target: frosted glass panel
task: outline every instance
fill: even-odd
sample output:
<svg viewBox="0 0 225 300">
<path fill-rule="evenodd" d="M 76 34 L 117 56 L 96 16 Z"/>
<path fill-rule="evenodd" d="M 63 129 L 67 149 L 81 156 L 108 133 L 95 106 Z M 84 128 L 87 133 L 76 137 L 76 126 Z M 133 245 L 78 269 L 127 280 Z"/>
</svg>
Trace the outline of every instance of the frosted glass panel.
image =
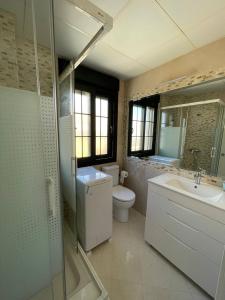
<svg viewBox="0 0 225 300">
<path fill-rule="evenodd" d="M 176 158 L 179 158 L 180 137 L 180 133 L 181 127 L 162 127 L 160 131 L 160 140 L 159 151 L 159 155 L 164 156 Z"/>
<path fill-rule="evenodd" d="M 51 284 L 48 225 L 46 184 L 44 174 L 43 152 L 41 140 L 40 109 L 40 98 L 34 93 L 11 88 L 0 87 L 0 135 L 1 139 L 0 156 L 0 184 L 1 198 L 0 221 L 1 256 L 0 263 L 0 299 L 28 299 L 34 294 Z"/>
</svg>

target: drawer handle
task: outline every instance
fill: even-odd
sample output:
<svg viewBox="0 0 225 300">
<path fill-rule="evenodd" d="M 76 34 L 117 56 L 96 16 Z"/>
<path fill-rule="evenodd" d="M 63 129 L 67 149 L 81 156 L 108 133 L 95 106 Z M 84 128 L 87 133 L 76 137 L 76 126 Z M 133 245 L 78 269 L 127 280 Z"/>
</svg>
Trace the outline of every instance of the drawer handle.
<svg viewBox="0 0 225 300">
<path fill-rule="evenodd" d="M 183 244 L 185 247 L 190 249 L 191 250 L 196 252 L 197 250 L 194 248 L 188 245 L 176 237 L 168 231 L 165 229 L 164 230 L 165 232 L 179 243 Z"/>
</svg>

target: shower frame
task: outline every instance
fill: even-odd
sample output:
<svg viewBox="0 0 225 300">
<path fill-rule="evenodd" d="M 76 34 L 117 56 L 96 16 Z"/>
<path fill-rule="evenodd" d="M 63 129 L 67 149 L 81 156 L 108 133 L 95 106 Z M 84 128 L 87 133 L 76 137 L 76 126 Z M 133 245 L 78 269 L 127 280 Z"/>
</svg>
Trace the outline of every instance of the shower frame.
<svg viewBox="0 0 225 300">
<path fill-rule="evenodd" d="M 95 35 L 93 36 L 89 42 L 80 53 L 77 57 L 75 57 L 71 60 L 69 64 L 61 74 L 59 77 L 59 84 L 76 69 L 82 62 L 87 56 L 90 52 L 95 46 L 98 41 L 108 32 L 112 29 L 113 25 L 113 18 L 95 5 L 87 0 L 66 0 L 69 2 L 73 4 L 77 10 L 79 10 L 90 18 L 96 20 L 97 22 L 102 24 L 102 25 Z"/>
</svg>

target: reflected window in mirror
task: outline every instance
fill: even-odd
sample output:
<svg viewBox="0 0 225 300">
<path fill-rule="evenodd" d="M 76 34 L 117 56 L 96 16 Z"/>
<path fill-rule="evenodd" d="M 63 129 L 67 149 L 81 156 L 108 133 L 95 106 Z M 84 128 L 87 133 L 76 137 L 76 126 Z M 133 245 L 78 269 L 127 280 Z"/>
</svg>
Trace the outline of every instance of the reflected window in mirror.
<svg viewBox="0 0 225 300">
<path fill-rule="evenodd" d="M 129 112 L 128 145 L 128 156 L 137 156 L 142 157 L 153 155 L 155 154 L 156 131 L 157 119 L 157 111 L 159 100 L 159 94 L 151 97 L 145 98 L 138 101 L 130 101 L 129 108 Z"/>
</svg>

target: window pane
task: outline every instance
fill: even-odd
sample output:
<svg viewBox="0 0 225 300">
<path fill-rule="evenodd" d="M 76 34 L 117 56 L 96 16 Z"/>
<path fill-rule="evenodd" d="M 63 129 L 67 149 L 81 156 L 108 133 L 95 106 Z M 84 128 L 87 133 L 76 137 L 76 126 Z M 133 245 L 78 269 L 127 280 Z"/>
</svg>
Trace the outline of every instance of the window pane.
<svg viewBox="0 0 225 300">
<path fill-rule="evenodd" d="M 142 150 L 142 145 L 143 137 L 137 137 L 136 140 L 136 151 Z"/>
<path fill-rule="evenodd" d="M 145 139 L 144 146 L 144 150 L 151 150 L 152 148 L 152 141 L 153 141 L 152 137 L 146 137 Z"/>
<path fill-rule="evenodd" d="M 90 114 L 90 93 L 86 92 L 82 92 L 82 113 L 89 114 Z"/>
<path fill-rule="evenodd" d="M 131 151 L 136 151 L 136 137 L 132 137 L 131 147 Z"/>
<path fill-rule="evenodd" d="M 146 121 L 149 121 L 154 122 L 154 109 L 149 107 L 147 107 L 146 110 Z"/>
<path fill-rule="evenodd" d="M 137 119 L 140 121 L 144 121 L 144 108 L 140 107 L 138 107 L 138 115 Z"/>
<path fill-rule="evenodd" d="M 89 137 L 84 137 L 83 140 L 83 157 L 89 157 L 91 154 L 91 138 Z"/>
<path fill-rule="evenodd" d="M 133 120 L 137 120 L 137 109 L 138 107 L 134 105 L 133 108 Z"/>
<path fill-rule="evenodd" d="M 108 136 L 108 118 L 106 118 L 102 117 L 101 120 L 101 136 Z"/>
<path fill-rule="evenodd" d="M 82 136 L 82 125 L 81 118 L 81 114 L 75 114 L 75 122 L 76 136 Z"/>
<path fill-rule="evenodd" d="M 100 116 L 100 111 L 101 113 L 100 106 L 101 102 L 100 98 L 96 97 L 95 103 L 95 107 L 96 113 L 95 111 L 96 116 Z"/>
<path fill-rule="evenodd" d="M 137 123 L 138 122 L 134 121 L 132 123 L 132 134 L 133 136 L 137 136 Z"/>
<path fill-rule="evenodd" d="M 153 135 L 154 123 L 150 123 L 150 132 L 149 136 L 151 136 L 152 138 Z"/>
<path fill-rule="evenodd" d="M 100 137 L 96 137 L 96 155 L 100 155 L 101 153 L 101 146 L 100 142 L 101 138 Z"/>
<path fill-rule="evenodd" d="M 150 122 L 146 122 L 145 125 L 145 136 L 150 136 Z"/>
<path fill-rule="evenodd" d="M 81 91 L 77 90 L 75 92 L 75 112 L 80 113 L 81 113 Z"/>
<path fill-rule="evenodd" d="M 82 135 L 85 136 L 91 136 L 91 116 L 89 115 L 82 115 L 82 132 L 83 130 Z"/>
<path fill-rule="evenodd" d="M 76 137 L 76 156 L 77 158 L 81 158 L 82 156 L 82 137 Z"/>
<path fill-rule="evenodd" d="M 144 146 L 144 150 L 149 150 L 149 137 L 145 137 Z"/>
<path fill-rule="evenodd" d="M 96 117 L 95 119 L 96 125 L 96 136 L 100 136 L 100 122 L 101 118 L 100 117 Z"/>
<path fill-rule="evenodd" d="M 101 116 L 108 117 L 108 100 L 106 99 L 101 99 Z"/>
<path fill-rule="evenodd" d="M 137 121 L 137 136 L 139 136 L 139 137 L 143 135 L 143 124 L 145 123 Z"/>
<path fill-rule="evenodd" d="M 108 138 L 106 137 L 102 137 L 101 140 L 101 155 L 107 154 L 108 150 L 108 143 L 107 145 L 108 141 Z"/>
</svg>

